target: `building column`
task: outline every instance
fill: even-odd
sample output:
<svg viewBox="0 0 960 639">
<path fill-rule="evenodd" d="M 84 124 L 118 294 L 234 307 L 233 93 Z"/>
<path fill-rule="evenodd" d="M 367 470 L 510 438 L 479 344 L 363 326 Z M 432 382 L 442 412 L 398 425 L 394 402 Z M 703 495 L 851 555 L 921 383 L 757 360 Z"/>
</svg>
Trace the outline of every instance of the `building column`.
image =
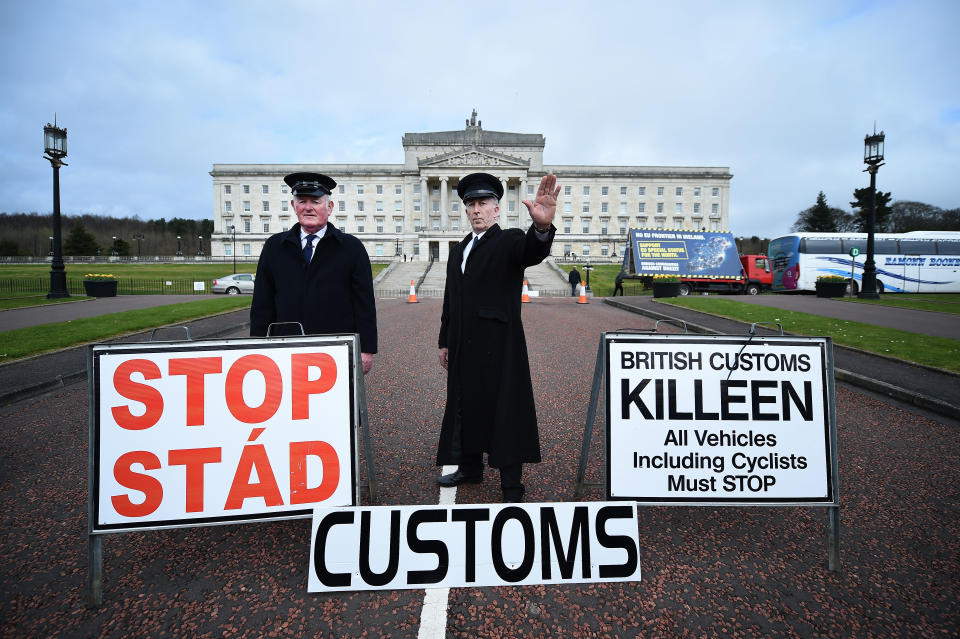
<svg viewBox="0 0 960 639">
<path fill-rule="evenodd" d="M 509 217 L 509 207 L 507 203 L 508 195 L 508 190 L 507 179 L 502 178 L 500 179 L 503 189 L 504 195 L 499 204 L 500 206 L 500 219 L 497 223 L 502 222 L 501 226 L 505 228 Z"/>
<path fill-rule="evenodd" d="M 527 198 L 527 191 L 528 183 L 526 177 L 520 179 L 520 185 L 518 193 L 518 200 L 517 204 L 518 208 L 518 219 L 519 227 L 525 230 L 529 225 L 530 219 L 525 206 L 523 204 L 523 200 Z"/>
<path fill-rule="evenodd" d="M 440 198 L 441 220 L 441 231 L 445 232 L 449 230 L 448 213 L 449 206 L 448 189 L 448 179 L 450 178 L 444 176 L 440 178 Z"/>
<path fill-rule="evenodd" d="M 421 209 L 420 213 L 421 225 L 421 230 L 426 233 L 429 229 L 429 192 L 427 186 L 427 179 L 425 176 L 421 176 L 420 182 L 421 190 Z"/>
</svg>

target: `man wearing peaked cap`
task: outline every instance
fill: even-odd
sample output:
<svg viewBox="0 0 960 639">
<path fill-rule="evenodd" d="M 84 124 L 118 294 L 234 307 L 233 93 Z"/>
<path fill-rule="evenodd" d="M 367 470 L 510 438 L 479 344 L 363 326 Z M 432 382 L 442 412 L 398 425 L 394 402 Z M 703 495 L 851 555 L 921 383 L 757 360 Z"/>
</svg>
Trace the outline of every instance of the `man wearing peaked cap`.
<svg viewBox="0 0 960 639">
<path fill-rule="evenodd" d="M 447 270 L 438 344 L 440 365 L 447 371 L 446 403 L 437 452 L 437 465 L 458 465 L 458 471 L 439 477 L 441 487 L 482 482 L 485 452 L 488 465 L 499 469 L 504 502 L 523 501 L 522 463 L 538 463 L 541 459 L 533 393 L 525 337 L 521 319 L 521 295 L 525 268 L 538 264 L 549 255 L 556 229 L 553 224 L 559 190 L 553 173 L 542 178 L 535 200 L 524 200 L 533 223 L 527 231 L 500 228 L 496 222 L 504 186 L 498 178 L 486 173 L 474 173 L 461 178 L 457 186 L 472 232 L 451 250 Z"/>
<path fill-rule="evenodd" d="M 370 261 L 363 244 L 356 238 L 336 228 L 328 219 L 335 205 L 330 198 L 337 182 L 321 173 L 297 172 L 283 178 L 293 193 L 291 203 L 299 221 L 290 229 L 271 236 L 265 243 L 259 259 L 251 311 L 251 336 L 266 336 L 271 323 L 296 322 L 301 323 L 305 334 L 359 334 L 363 373 L 370 371 L 377 348 L 377 324 Z M 290 325 L 274 327 L 270 335 L 299 334 L 299 330 L 290 331 Z"/>
</svg>

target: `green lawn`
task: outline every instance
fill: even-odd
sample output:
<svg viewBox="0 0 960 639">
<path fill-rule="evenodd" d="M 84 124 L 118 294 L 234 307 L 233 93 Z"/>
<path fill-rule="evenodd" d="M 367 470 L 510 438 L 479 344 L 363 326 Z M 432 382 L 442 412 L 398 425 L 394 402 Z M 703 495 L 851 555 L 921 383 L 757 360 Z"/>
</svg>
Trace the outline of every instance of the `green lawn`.
<svg viewBox="0 0 960 639">
<path fill-rule="evenodd" d="M 103 315 L 95 317 L 0 332 L 0 363 L 6 362 L 36 354 L 104 340 L 113 337 L 250 306 L 251 296 L 224 296 L 197 301 Z"/>
<path fill-rule="evenodd" d="M 595 265 L 590 273 L 590 287 L 596 297 L 604 297 L 613 296 L 616 275 L 621 271 L 621 264 L 602 264 Z M 627 279 L 624 283 L 624 295 L 638 295 L 649 294 L 649 291 L 644 291 L 639 281 Z M 573 266 L 577 266 L 582 280 L 586 281 L 586 273 L 582 264 L 557 264 L 566 274 L 572 270 Z"/>
<path fill-rule="evenodd" d="M 929 336 L 865 324 L 739 302 L 735 300 L 717 296 L 701 297 L 693 297 L 661 299 L 660 301 L 749 323 L 757 322 L 780 323 L 785 332 L 813 336 L 830 336 L 835 343 L 943 369 L 960 372 L 960 340 Z"/>
</svg>

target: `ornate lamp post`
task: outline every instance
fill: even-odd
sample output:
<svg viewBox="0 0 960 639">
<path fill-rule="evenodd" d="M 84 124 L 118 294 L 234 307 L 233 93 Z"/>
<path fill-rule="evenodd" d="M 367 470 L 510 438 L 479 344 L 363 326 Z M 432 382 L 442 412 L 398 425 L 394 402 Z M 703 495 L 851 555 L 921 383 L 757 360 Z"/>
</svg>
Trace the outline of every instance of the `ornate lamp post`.
<svg viewBox="0 0 960 639">
<path fill-rule="evenodd" d="M 66 274 L 61 249 L 61 224 L 60 201 L 59 172 L 60 166 L 67 166 L 62 160 L 67 154 L 67 129 L 56 127 L 56 117 L 53 125 L 48 123 L 44 128 L 45 159 L 49 161 L 53 169 L 53 223 L 52 256 L 50 278 L 50 289 L 47 295 L 49 299 L 69 297 L 66 285 Z"/>
<path fill-rule="evenodd" d="M 202 236 L 198 236 L 198 249 L 197 256 L 204 256 L 203 245 L 203 238 Z"/>
<path fill-rule="evenodd" d="M 114 256 L 118 256 L 117 242 L 117 238 L 116 236 L 112 236 L 112 240 L 111 255 Z"/>
<path fill-rule="evenodd" d="M 177 237 L 178 242 L 178 246 L 176 256 L 181 258 L 182 254 L 181 243 L 181 237 L 179 234 Z"/>
<path fill-rule="evenodd" d="M 137 242 L 137 256 L 138 262 L 141 258 L 141 241 L 146 237 L 141 233 L 137 233 L 132 236 Z"/>
<path fill-rule="evenodd" d="M 867 223 L 867 253 L 862 276 L 860 298 L 867 299 L 879 299 L 876 287 L 876 268 L 874 258 L 874 234 L 876 203 L 876 174 L 879 167 L 883 165 L 885 136 L 882 130 L 878 135 L 874 129 L 874 134 L 865 136 L 864 149 L 864 163 L 869 166 L 864 170 L 870 173 L 870 205 Z"/>
</svg>

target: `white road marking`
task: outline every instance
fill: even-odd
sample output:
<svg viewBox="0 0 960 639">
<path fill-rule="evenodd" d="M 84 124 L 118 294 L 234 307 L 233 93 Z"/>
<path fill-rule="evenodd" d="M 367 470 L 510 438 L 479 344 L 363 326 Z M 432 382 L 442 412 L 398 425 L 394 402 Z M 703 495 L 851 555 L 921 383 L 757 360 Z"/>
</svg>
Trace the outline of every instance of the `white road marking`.
<svg viewBox="0 0 960 639">
<path fill-rule="evenodd" d="M 447 615 L 449 588 L 425 588 L 424 602 L 420 617 L 421 621 L 417 639 L 443 639 L 446 635 Z M 439 505 L 452 505 L 456 503 L 456 487 L 445 488 L 441 487 L 438 501 Z M 456 471 L 458 466 L 444 466 L 440 474 L 448 474 Z"/>
</svg>

